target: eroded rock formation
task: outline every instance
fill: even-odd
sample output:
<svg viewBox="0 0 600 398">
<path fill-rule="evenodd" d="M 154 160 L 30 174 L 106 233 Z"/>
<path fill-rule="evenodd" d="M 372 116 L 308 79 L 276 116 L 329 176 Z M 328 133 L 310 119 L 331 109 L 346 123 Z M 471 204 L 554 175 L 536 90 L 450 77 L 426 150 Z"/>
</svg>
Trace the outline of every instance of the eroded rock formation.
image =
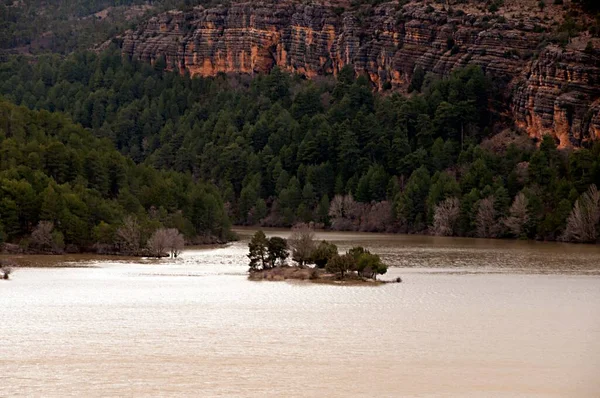
<svg viewBox="0 0 600 398">
<path fill-rule="evenodd" d="M 394 88 L 402 90 L 407 88 L 416 67 L 441 75 L 468 64 L 479 64 L 499 85 L 502 97 L 497 99 L 494 106 L 514 119 L 517 126 L 526 130 L 533 138 L 552 133 L 563 147 L 576 146 L 600 136 L 600 57 L 575 48 L 544 44 L 555 20 L 535 13 L 523 13 L 518 1 L 512 10 L 508 1 L 502 14 L 496 14 L 470 3 L 464 4 L 430 6 L 421 1 L 412 1 L 402 7 L 395 2 L 349 9 L 316 3 L 308 4 L 291 1 L 272 3 L 242 3 L 206 9 L 199 7 L 187 12 L 177 11 L 167 12 L 151 19 L 137 31 L 128 33 L 122 38 L 123 53 L 151 62 L 164 55 L 168 67 L 195 75 L 210 76 L 222 72 L 256 73 L 268 71 L 275 66 L 310 77 L 336 73 L 347 64 L 353 65 L 357 73 L 367 74 L 376 89 Z"/>
</svg>

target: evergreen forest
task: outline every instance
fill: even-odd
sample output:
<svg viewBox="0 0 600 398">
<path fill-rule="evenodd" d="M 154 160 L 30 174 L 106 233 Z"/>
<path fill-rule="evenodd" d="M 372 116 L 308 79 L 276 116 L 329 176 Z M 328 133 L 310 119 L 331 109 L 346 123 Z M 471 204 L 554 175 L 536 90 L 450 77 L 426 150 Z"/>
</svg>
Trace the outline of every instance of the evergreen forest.
<svg viewBox="0 0 600 398">
<path fill-rule="evenodd" d="M 82 247 L 99 242 L 101 228 L 117 228 L 127 214 L 135 214 L 145 223 L 158 223 L 181 230 L 186 236 L 209 235 L 226 238 L 229 224 L 289 227 L 302 221 L 337 230 L 382 231 L 462 236 L 595 242 L 598 238 L 597 228 L 600 203 L 595 186 L 600 185 L 600 143 L 576 150 L 559 150 L 550 136 L 537 143 L 517 131 L 494 109 L 498 90 L 477 65 L 461 69 L 442 79 L 416 70 L 408 96 L 393 92 L 374 93 L 367 79 L 346 66 L 334 77 L 309 80 L 274 69 L 269 75 L 219 75 L 207 79 L 169 72 L 163 58 L 151 64 L 123 57 L 117 47 L 100 52 L 76 52 L 68 56 L 44 55 L 31 62 L 23 56 L 12 56 L 0 65 L 0 93 L 6 101 L 2 103 L 0 155 L 2 183 L 0 215 L 7 240 L 29 234 L 39 220 L 52 220 L 66 242 Z M 34 199 L 21 203 L 25 191 Z M 59 203 L 56 209 L 48 209 L 48 203 Z M 54 194 L 62 200 L 47 199 Z"/>
</svg>

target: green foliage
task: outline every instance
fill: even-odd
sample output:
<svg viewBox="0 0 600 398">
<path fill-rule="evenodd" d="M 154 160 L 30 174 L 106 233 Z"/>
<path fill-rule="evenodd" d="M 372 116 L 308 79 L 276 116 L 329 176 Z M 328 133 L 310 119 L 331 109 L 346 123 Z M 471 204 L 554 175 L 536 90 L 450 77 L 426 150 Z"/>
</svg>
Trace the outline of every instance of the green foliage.
<svg viewBox="0 0 600 398">
<path fill-rule="evenodd" d="M 278 237 L 271 237 L 268 242 L 267 246 L 269 262 L 271 267 L 284 264 L 286 260 L 289 256 L 289 252 L 286 240 L 282 238 Z"/>
<path fill-rule="evenodd" d="M 414 171 L 408 181 L 404 190 L 399 196 L 397 200 L 397 213 L 405 224 L 413 225 L 415 229 L 419 230 L 425 228 L 425 221 L 427 217 L 426 201 L 430 190 L 430 177 L 426 168 L 423 166 Z"/>
<path fill-rule="evenodd" d="M 258 230 L 253 236 L 251 240 L 248 245 L 249 249 L 249 253 L 248 256 L 250 260 L 249 266 L 251 270 L 264 269 L 269 267 L 269 252 L 268 250 L 269 240 L 266 236 L 262 230 Z"/>
<path fill-rule="evenodd" d="M 461 202 L 457 234 L 473 237 L 479 200 L 493 195 L 497 219 L 503 218 L 518 192 L 528 188 L 536 196 L 528 204 L 536 214 L 529 218 L 528 238 L 554 239 L 565 225 L 560 202 L 566 198 L 572 203 L 592 183 L 600 184 L 600 150 L 591 148 L 566 156 L 559 151 L 550 136 L 543 139 L 538 150 L 513 146 L 495 153 L 478 145 L 493 132 L 497 116 L 489 111 L 497 89 L 478 66 L 456 70 L 443 79 L 415 68 L 411 96 L 374 94 L 368 80 L 348 65 L 337 72 L 337 80 L 306 81 L 277 70 L 251 79 L 241 76 L 192 78 L 123 57 L 116 47 L 98 54 L 78 52 L 64 58 L 44 55 L 34 65 L 21 57 L 10 57 L 0 65 L 0 92 L 10 101 L 35 109 L 64 112 L 97 137 L 93 147 L 76 133 L 45 143 L 42 152 L 34 148 L 41 132 L 25 132 L 26 118 L 13 115 L 0 119 L 3 134 L 0 146 L 0 170 L 10 170 L 1 184 L 0 219 L 9 240 L 28 233 L 39 218 L 63 227 L 66 243 L 94 241 L 94 228 L 102 221 L 114 228 L 127 213 L 142 216 L 155 207 L 159 223 L 176 226 L 189 237 L 198 234 L 227 235 L 230 219 L 238 224 L 280 226 L 312 221 L 336 228 L 356 228 L 363 223 L 383 225 L 387 218 L 374 211 L 381 202 L 392 208 L 394 219 L 382 227 L 409 232 L 422 232 L 432 225 L 436 205 L 453 196 Z M 329 216 L 336 195 L 354 197 L 352 208 L 342 210 L 349 219 L 341 223 Z M 195 180 L 209 181 L 215 185 L 197 184 Z M 18 120 L 8 127 L 7 120 Z M 22 172 L 23 165 L 32 171 Z"/>
<path fill-rule="evenodd" d="M 347 273 L 354 270 L 356 265 L 356 261 L 351 255 L 347 254 L 341 255 L 341 256 L 336 253 L 326 264 L 326 271 L 339 275 L 339 277 L 342 281 L 344 279 Z"/>
<path fill-rule="evenodd" d="M 115 232 L 125 216 L 134 213 L 141 221 L 153 219 L 156 212 L 156 225 L 177 223 L 184 228 L 191 223 L 193 227 L 187 230 L 193 235 L 211 235 L 223 238 L 228 232 L 229 225 L 220 195 L 214 186 L 194 182 L 191 176 L 171 171 L 159 171 L 147 166 L 135 164 L 116 151 L 108 140 L 96 138 L 62 114 L 45 111 L 31 111 L 0 100 L 0 218 L 8 240 L 17 240 L 31 233 L 40 220 L 53 222 L 58 246 L 75 245 L 81 248 L 88 248 L 94 243 L 112 245 L 116 243 Z"/>
<path fill-rule="evenodd" d="M 387 272 L 388 266 L 382 262 L 380 256 L 366 252 L 359 256 L 356 260 L 356 270 L 358 271 L 359 275 L 376 279 L 377 275 L 382 275 Z"/>
<path fill-rule="evenodd" d="M 259 76 L 250 82 L 222 78 L 192 79 L 122 57 L 117 48 L 100 54 L 76 53 L 63 60 L 55 57 L 41 57 L 36 65 L 29 65 L 17 56 L 0 66 L 0 92 L 13 101 L 30 107 L 66 112 L 97 136 L 111 141 L 124 154 L 136 162 L 162 169 L 189 173 L 215 183 L 222 192 L 234 222 L 242 224 L 269 223 L 282 226 L 316 219 L 327 223 L 326 206 L 322 198 L 351 192 L 360 202 L 386 201 L 391 178 L 399 174 L 409 175 L 425 163 L 429 149 L 440 159 L 432 166 L 432 172 L 450 166 L 455 159 L 461 130 L 473 131 L 488 123 L 488 119 L 475 120 L 468 114 L 488 115 L 484 78 L 477 68 L 455 73 L 450 81 L 419 83 L 426 91 L 423 95 L 409 100 L 396 96 L 376 99 L 364 77 L 356 78 L 352 66 L 339 70 L 337 83 L 305 84 L 276 69 L 269 75 Z M 92 150 L 83 158 L 74 157 L 60 142 L 50 147 L 47 159 L 48 172 L 59 185 L 71 179 L 73 173 L 83 173 L 91 188 L 103 195 L 114 193 L 125 176 L 122 160 L 103 168 L 101 152 Z M 209 199 L 193 205 L 189 220 L 197 230 L 224 218 L 221 211 L 209 216 L 207 210 L 216 206 Z M 128 200 L 128 211 L 136 211 L 147 204 Z M 34 154 L 29 154 L 30 162 L 40 162 Z M 161 190 L 155 189 L 151 191 L 158 200 Z M 298 93 L 292 98 L 292 87 Z"/>
<path fill-rule="evenodd" d="M 312 254 L 312 262 L 319 268 L 324 268 L 325 266 L 333 257 L 338 255 L 338 249 L 336 245 L 332 243 L 325 241 L 321 241 L 315 249 Z"/>
</svg>

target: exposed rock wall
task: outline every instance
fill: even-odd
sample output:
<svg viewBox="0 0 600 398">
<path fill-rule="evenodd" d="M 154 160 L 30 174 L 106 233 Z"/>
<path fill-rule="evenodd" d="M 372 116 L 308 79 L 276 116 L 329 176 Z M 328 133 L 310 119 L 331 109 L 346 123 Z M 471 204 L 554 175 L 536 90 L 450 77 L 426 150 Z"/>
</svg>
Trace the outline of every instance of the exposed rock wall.
<svg viewBox="0 0 600 398">
<path fill-rule="evenodd" d="M 533 137 L 552 133 L 564 148 L 600 138 L 600 58 L 575 49 L 563 49 L 557 46 L 540 46 L 551 23 L 539 17 L 507 14 L 501 17 L 471 10 L 467 12 L 449 12 L 438 5 L 434 10 L 420 1 L 414 1 L 401 7 L 394 3 L 386 3 L 376 7 L 368 6 L 351 11 L 315 3 L 308 5 L 296 2 L 260 3 L 243 3 L 207 9 L 199 7 L 187 12 L 176 11 L 165 13 L 151 19 L 137 31 L 127 33 L 123 38 L 122 48 L 124 53 L 151 62 L 161 55 L 165 57 L 168 67 L 196 75 L 209 76 L 222 72 L 258 73 L 268 71 L 275 66 L 311 77 L 327 74 L 335 74 L 345 65 L 352 64 L 357 72 L 367 74 L 376 88 L 406 89 L 416 67 L 442 75 L 468 64 L 478 64 L 499 84 L 503 96 L 495 102 L 499 112 L 505 112 Z"/>
</svg>

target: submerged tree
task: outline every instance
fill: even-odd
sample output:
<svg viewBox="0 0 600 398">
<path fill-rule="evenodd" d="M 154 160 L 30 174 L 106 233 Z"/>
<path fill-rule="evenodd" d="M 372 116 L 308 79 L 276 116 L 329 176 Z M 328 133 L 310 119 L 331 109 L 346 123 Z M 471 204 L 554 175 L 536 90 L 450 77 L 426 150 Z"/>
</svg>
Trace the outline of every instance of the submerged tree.
<svg viewBox="0 0 600 398">
<path fill-rule="evenodd" d="M 10 260 L 0 260 L 0 279 L 8 280 L 10 275 L 13 271 L 13 267 L 17 265 Z"/>
<path fill-rule="evenodd" d="M 149 239 L 147 243 L 147 247 L 150 254 L 154 257 L 160 257 L 164 256 L 167 248 L 169 244 L 169 238 L 167 230 L 163 228 L 158 228 Z"/>
<path fill-rule="evenodd" d="M 3 266 L 0 270 L 2 273 L 2 279 L 7 280 L 9 279 L 9 276 L 12 272 L 12 268 L 7 266 Z"/>
<path fill-rule="evenodd" d="M 181 254 L 185 245 L 185 240 L 183 234 L 181 234 L 177 228 L 171 228 L 167 230 L 168 241 L 167 247 L 169 250 L 171 257 L 176 258 Z"/>
<path fill-rule="evenodd" d="M 183 235 L 175 228 L 168 229 L 162 228 L 158 228 L 149 239 L 147 243 L 147 249 L 152 256 L 161 257 L 168 255 L 175 258 L 180 254 L 183 249 L 185 243 Z"/>
</svg>

